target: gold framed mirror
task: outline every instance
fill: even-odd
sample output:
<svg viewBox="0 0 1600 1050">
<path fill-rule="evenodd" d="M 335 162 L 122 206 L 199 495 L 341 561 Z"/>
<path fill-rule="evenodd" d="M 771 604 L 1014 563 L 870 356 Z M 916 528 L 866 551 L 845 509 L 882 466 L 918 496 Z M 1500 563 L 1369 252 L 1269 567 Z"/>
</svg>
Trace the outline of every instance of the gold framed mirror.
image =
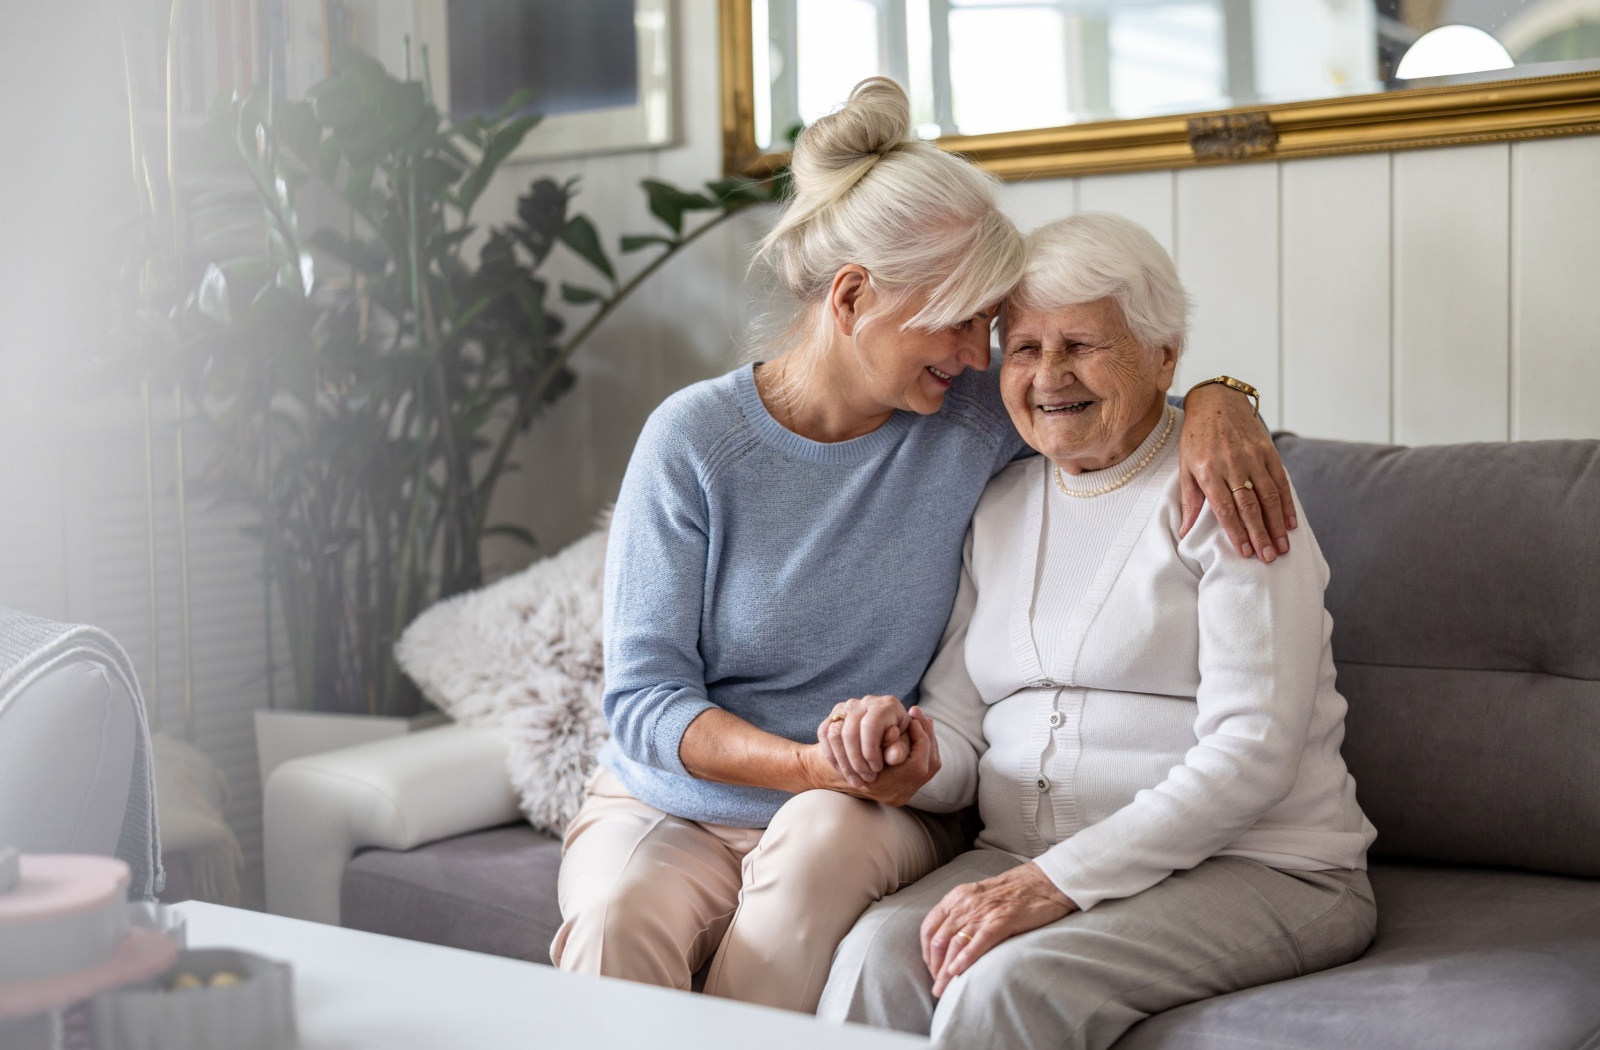
<svg viewBox="0 0 1600 1050">
<path fill-rule="evenodd" d="M 1272 91 L 1251 92 L 1250 69 L 1274 62 L 1258 41 L 1241 57 L 1227 18 L 1249 17 L 1250 0 L 1200 0 L 1186 5 L 1135 0 L 853 0 L 882 19 L 883 32 L 873 41 L 878 63 L 860 74 L 884 72 L 910 84 L 914 110 L 919 108 L 918 78 L 935 84 L 918 133 L 1008 179 L 1121 172 L 1469 143 L 1600 131 L 1600 0 L 1523 0 L 1522 21 L 1511 28 L 1527 37 L 1515 66 L 1506 51 L 1502 69 L 1401 81 L 1406 54 L 1440 34 L 1422 28 L 1450 18 L 1457 0 L 1313 0 L 1335 12 L 1354 11 L 1364 19 L 1355 30 L 1375 37 L 1378 47 L 1362 48 L 1354 76 L 1325 62 L 1334 95 L 1272 102 Z M 1042 9 L 1069 20 L 1120 2 L 1146 17 L 1185 6 L 1215 17 L 1193 19 L 1181 29 L 1190 40 L 1216 40 L 1209 74 L 1216 83 L 1186 96 L 1203 104 L 1184 112 L 1182 83 L 1170 98 L 1138 100 L 1144 107 L 1174 111 L 1123 118 L 1106 103 L 1116 72 L 1102 70 L 1100 91 L 1077 84 L 1078 105 L 1045 110 L 1012 101 L 1040 97 L 1019 88 L 1009 99 L 990 84 L 991 113 L 967 118 L 950 105 L 952 18 Z M 815 0 L 721 0 L 724 166 L 729 174 L 758 175 L 772 170 L 786 155 L 771 148 L 784 100 L 796 112 L 793 66 L 807 36 L 793 11 L 819 18 L 821 7 L 799 7 Z M 1030 112 L 1074 121 L 962 135 L 965 127 L 1028 119 Z M 836 82 L 849 61 L 833 58 L 834 44 L 855 39 L 841 21 L 828 49 Z M 1077 45 L 1062 44 L 1068 63 L 1082 57 L 1081 26 Z M 788 12 L 786 32 L 774 30 L 770 12 Z M 917 57 L 930 47 L 935 53 L 932 77 Z M 1316 92 L 1293 85 L 1277 93 L 1288 98 Z M 1258 95 L 1261 100 L 1245 105 L 1205 105 Z M 1386 3 L 1410 19 L 1410 23 L 1383 14 Z M 931 9 L 933 33 L 916 32 Z M 819 75 L 812 80 L 838 95 L 838 87 Z M 787 67 L 790 79 L 786 101 L 780 83 Z M 1277 62 L 1284 69 L 1304 68 L 1307 63 Z M 759 36 L 769 44 L 761 53 L 752 46 Z M 1335 28 L 1320 31 L 1336 44 Z M 1242 91 L 1237 67 L 1247 70 Z M 1567 21 L 1551 21 L 1556 7 Z"/>
</svg>

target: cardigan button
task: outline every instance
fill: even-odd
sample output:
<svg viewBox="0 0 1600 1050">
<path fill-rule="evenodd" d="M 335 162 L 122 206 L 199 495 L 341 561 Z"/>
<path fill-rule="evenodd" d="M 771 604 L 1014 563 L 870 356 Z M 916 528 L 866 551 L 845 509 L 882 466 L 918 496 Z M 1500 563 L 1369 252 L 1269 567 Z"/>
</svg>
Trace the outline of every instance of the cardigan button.
<svg viewBox="0 0 1600 1050">
<path fill-rule="evenodd" d="M 1057 728 L 1061 726 L 1064 720 L 1061 712 L 1052 712 L 1049 716 L 1048 723 L 1051 728 Z"/>
<path fill-rule="evenodd" d="M 1051 783 L 1048 777 L 1041 775 L 1036 780 L 1036 787 L 1041 792 L 1045 792 L 1049 790 Z"/>
</svg>

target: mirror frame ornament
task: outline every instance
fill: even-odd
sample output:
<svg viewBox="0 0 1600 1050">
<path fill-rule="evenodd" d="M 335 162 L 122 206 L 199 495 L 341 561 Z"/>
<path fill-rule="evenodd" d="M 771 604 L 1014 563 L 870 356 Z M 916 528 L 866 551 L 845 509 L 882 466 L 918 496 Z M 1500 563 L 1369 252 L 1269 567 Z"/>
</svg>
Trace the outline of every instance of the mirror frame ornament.
<svg viewBox="0 0 1600 1050">
<path fill-rule="evenodd" d="M 1094 122 L 1062 127 L 939 138 L 938 146 L 972 157 L 979 165 L 1008 180 L 1179 168 L 1254 160 L 1272 160 L 1600 132 L 1600 71 L 1487 82 L 1160 117 Z M 721 61 L 724 170 L 729 174 L 764 176 L 786 160 L 786 154 L 761 152 L 754 139 L 754 94 L 750 0 L 721 0 Z"/>
</svg>

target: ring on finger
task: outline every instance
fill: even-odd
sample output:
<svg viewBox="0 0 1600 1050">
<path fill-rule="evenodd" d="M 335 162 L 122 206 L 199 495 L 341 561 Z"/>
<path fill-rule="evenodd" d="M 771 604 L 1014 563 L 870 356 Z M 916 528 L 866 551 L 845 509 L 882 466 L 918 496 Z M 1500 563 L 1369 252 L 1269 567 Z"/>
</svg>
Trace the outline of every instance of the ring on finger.
<svg viewBox="0 0 1600 1050">
<path fill-rule="evenodd" d="M 963 930 L 952 935 L 952 939 L 960 939 L 969 942 L 973 940 L 972 935 Z"/>
<path fill-rule="evenodd" d="M 1236 493 L 1242 490 L 1253 490 L 1254 488 L 1253 481 L 1247 479 L 1240 485 L 1229 488 L 1231 492 Z"/>
<path fill-rule="evenodd" d="M 843 722 L 847 720 L 847 715 L 840 713 L 833 713 L 828 720 L 829 723 Z"/>
</svg>

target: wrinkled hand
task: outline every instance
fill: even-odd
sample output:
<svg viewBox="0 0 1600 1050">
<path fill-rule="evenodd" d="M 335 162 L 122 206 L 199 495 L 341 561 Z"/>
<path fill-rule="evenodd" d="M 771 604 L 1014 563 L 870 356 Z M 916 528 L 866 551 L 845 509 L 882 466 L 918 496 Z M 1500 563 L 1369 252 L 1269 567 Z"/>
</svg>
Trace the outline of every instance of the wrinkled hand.
<svg viewBox="0 0 1600 1050">
<path fill-rule="evenodd" d="M 824 722 L 819 729 L 819 743 L 805 749 L 812 787 L 833 790 L 896 807 L 905 806 L 940 769 L 939 751 L 932 721 L 914 706 L 906 715 L 905 729 L 889 746 L 888 758 L 899 758 L 895 763 L 881 762 L 870 783 L 860 777 L 849 764 L 839 765 L 836 756 L 845 754 L 843 722 Z"/>
<path fill-rule="evenodd" d="M 837 704 L 827 718 L 818 726 L 817 738 L 832 764 L 851 786 L 860 789 L 873 782 L 884 767 L 898 765 L 905 761 L 910 749 L 904 739 L 909 730 L 910 716 L 896 696 L 870 695 Z"/>
<path fill-rule="evenodd" d="M 1270 435 L 1253 414 L 1249 398 L 1218 383 L 1195 389 L 1188 397 L 1181 439 L 1182 504 L 1183 518 L 1179 536 L 1188 535 L 1206 502 L 1235 547 L 1247 558 L 1256 553 L 1267 564 L 1289 550 L 1287 531 L 1298 527 L 1289 481 Z M 1238 488 L 1249 481 L 1254 488 Z"/>
<path fill-rule="evenodd" d="M 934 981 L 933 996 L 942 996 L 950 981 L 967 970 L 988 951 L 1012 936 L 1036 929 L 1080 909 L 1049 880 L 1035 863 L 1028 862 L 989 879 L 952 888 L 926 918 L 921 927 L 922 956 Z"/>
</svg>

